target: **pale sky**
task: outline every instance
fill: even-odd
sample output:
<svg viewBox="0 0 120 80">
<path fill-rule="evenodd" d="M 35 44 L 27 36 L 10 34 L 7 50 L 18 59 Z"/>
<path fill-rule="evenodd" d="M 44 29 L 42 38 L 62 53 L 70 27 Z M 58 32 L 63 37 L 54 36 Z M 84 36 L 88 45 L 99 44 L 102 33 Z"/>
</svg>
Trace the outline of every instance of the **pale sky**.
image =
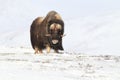
<svg viewBox="0 0 120 80">
<path fill-rule="evenodd" d="M 120 9 L 120 0 L 11 0 L 13 1 L 9 0 L 0 0 L 0 11 L 1 9 L 5 11 L 9 10 L 10 13 L 10 9 L 14 10 L 14 12 L 19 12 L 20 14 L 25 13 L 26 10 L 26 14 L 30 14 L 31 15 L 35 14 L 35 15 L 39 13 L 40 15 L 43 14 L 47 14 L 47 12 L 51 10 L 55 10 L 63 15 L 63 17 L 74 17 L 85 16 L 89 15 L 100 14 L 106 12 L 110 12 L 119 11 Z"/>
<path fill-rule="evenodd" d="M 54 10 L 58 12 L 62 16 L 65 21 L 72 19 L 80 18 L 81 16 L 85 17 L 93 15 L 97 15 L 107 13 L 112 13 L 118 11 L 120 11 L 120 0 L 11 0 L 0 0 L 0 26 L 4 27 L 4 29 L 2 30 L 0 30 L 0 32 L 6 30 L 13 29 L 10 27 L 14 27 L 16 28 L 22 25 L 22 27 L 28 26 L 32 20 L 39 16 L 46 16 L 46 15 L 50 10 Z M 5 24 L 7 25 L 4 25 Z"/>
<path fill-rule="evenodd" d="M 78 17 L 76 16 L 83 16 L 98 14 L 105 12 L 112 12 L 120 10 L 120 0 L 47 0 L 47 1 L 45 0 L 44 1 L 40 1 L 36 2 L 38 1 L 34 2 L 37 3 L 37 6 L 38 4 L 40 8 L 40 4 L 41 5 L 45 7 L 42 9 L 48 10 L 46 9 L 51 10 L 56 10 L 60 12 L 66 16 L 67 18 L 67 16 L 69 17 L 74 16 Z"/>
</svg>

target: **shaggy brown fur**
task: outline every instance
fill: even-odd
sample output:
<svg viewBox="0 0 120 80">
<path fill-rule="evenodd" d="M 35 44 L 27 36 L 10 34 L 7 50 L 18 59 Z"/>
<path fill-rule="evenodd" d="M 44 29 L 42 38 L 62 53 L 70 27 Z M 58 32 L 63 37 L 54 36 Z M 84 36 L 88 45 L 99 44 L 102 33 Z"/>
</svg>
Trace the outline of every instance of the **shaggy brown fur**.
<svg viewBox="0 0 120 80">
<path fill-rule="evenodd" d="M 57 12 L 53 11 L 50 11 L 44 19 L 42 18 L 44 17 L 39 17 L 34 20 L 31 26 L 30 32 L 31 42 L 32 46 L 35 51 L 35 53 L 39 53 L 38 52 L 42 53 L 42 50 L 46 48 L 48 53 L 49 53 L 51 48 L 55 50 L 55 52 L 58 52 L 58 50 L 63 50 L 62 43 L 62 38 L 64 31 L 64 23 L 60 16 Z"/>
</svg>

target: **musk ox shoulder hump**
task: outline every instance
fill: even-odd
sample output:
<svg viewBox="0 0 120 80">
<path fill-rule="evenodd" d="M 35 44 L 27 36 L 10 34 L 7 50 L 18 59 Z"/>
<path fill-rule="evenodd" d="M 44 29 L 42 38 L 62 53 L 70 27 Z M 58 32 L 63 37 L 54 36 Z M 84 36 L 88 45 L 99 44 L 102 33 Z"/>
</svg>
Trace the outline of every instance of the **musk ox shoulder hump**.
<svg viewBox="0 0 120 80">
<path fill-rule="evenodd" d="M 63 20 L 62 19 L 59 14 L 55 14 L 55 18 L 59 20 Z"/>
<path fill-rule="evenodd" d="M 47 14 L 46 19 L 47 17 L 48 21 L 52 19 L 55 19 L 62 20 L 61 15 L 60 17 L 60 13 L 59 15 L 56 11 L 51 11 Z"/>
<path fill-rule="evenodd" d="M 39 24 L 40 23 L 42 22 L 44 18 L 43 17 L 39 17 L 34 20 L 34 21 Z"/>
</svg>

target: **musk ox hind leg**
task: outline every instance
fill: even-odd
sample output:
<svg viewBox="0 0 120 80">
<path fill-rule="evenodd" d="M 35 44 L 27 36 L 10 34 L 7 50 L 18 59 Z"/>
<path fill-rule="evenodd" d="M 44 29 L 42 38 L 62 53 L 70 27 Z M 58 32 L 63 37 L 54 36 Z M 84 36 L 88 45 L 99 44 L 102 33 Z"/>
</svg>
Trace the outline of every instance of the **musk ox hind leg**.
<svg viewBox="0 0 120 80">
<path fill-rule="evenodd" d="M 35 50 L 34 48 L 35 52 L 35 54 L 38 54 L 39 50 L 38 52 L 38 47 L 35 46 Z"/>
<path fill-rule="evenodd" d="M 35 49 L 35 54 L 42 53 L 42 49 L 39 49 L 38 47 L 35 47 L 34 51 Z"/>
<path fill-rule="evenodd" d="M 39 48 L 39 53 L 43 53 L 41 48 L 40 50 Z"/>
</svg>

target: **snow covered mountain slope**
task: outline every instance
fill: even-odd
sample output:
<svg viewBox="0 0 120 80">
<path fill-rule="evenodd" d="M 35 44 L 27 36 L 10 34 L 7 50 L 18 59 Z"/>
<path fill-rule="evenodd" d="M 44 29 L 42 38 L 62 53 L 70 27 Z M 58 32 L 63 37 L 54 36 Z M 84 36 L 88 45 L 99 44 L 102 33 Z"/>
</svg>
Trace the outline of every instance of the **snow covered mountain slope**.
<svg viewBox="0 0 120 80">
<path fill-rule="evenodd" d="M 65 49 L 66 52 L 70 51 L 80 53 L 97 54 L 119 54 L 120 52 L 120 33 L 120 29 L 119 24 L 120 26 L 119 20 L 120 22 L 120 17 L 119 13 L 115 14 L 99 15 L 96 16 L 82 17 L 71 20 L 65 21 L 65 32 L 66 36 L 63 39 L 63 45 Z M 25 28 L 23 27 L 17 29 L 12 28 L 11 30 L 5 32 L 1 32 L 0 43 L 1 46 L 18 47 L 31 47 L 30 42 L 29 33 L 30 25 Z M 31 23 L 32 22 L 28 23 L 31 24 Z"/>
<path fill-rule="evenodd" d="M 117 13 L 111 13 L 102 15 L 92 16 L 81 18 L 79 18 L 75 20 L 68 21 L 66 26 L 67 28 L 66 27 L 66 32 L 67 36 L 65 37 L 65 41 L 63 41 L 67 44 L 65 45 L 66 47 L 68 46 L 71 48 L 68 50 L 71 50 L 79 52 L 79 51 L 83 53 L 88 53 L 93 54 L 97 53 L 98 54 L 119 54 L 120 52 L 120 31 L 119 33 L 120 29 L 120 21 L 119 23 L 120 19 L 120 12 L 115 12 Z"/>
</svg>

